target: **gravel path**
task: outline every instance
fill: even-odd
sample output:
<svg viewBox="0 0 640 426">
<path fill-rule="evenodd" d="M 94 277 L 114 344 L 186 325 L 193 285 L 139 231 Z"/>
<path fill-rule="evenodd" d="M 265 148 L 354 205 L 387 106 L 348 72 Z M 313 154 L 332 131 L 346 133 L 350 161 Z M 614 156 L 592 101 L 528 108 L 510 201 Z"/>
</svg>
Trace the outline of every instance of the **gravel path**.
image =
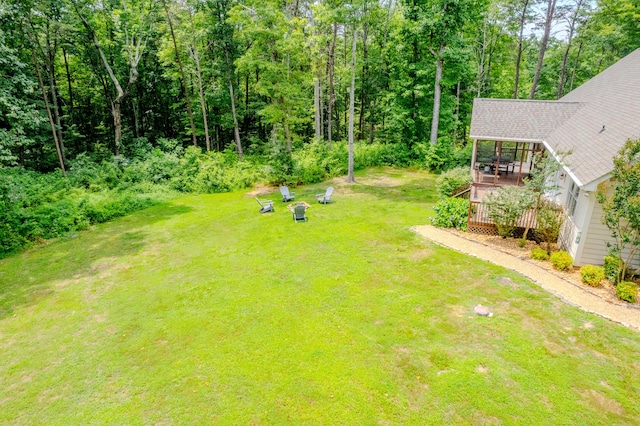
<svg viewBox="0 0 640 426">
<path fill-rule="evenodd" d="M 640 310 L 630 305 L 626 305 L 610 302 L 582 287 L 561 278 L 531 262 L 516 257 L 495 249 L 484 244 L 466 239 L 444 229 L 434 227 L 430 225 L 414 226 L 412 229 L 421 236 L 438 244 L 515 271 L 525 276 L 544 289 L 571 305 L 613 321 L 640 332 Z"/>
</svg>

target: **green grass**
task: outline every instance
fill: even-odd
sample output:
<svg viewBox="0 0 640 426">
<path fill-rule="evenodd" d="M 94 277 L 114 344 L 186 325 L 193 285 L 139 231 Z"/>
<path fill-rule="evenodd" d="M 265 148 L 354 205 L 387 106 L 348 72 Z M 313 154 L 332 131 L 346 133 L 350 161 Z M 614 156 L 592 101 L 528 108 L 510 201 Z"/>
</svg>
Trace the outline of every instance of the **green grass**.
<svg viewBox="0 0 640 426">
<path fill-rule="evenodd" d="M 159 205 L 68 238 L 59 239 L 0 262 L 0 423 L 11 424 L 471 424 L 640 424 L 640 334 L 568 306 L 515 273 L 428 243 L 410 231 L 410 226 L 427 223 L 435 200 L 434 177 L 426 173 L 377 168 L 358 175 L 359 185 L 348 186 L 335 182 L 334 204 L 318 205 L 312 195 L 323 191 L 329 183 L 295 188 L 296 199 L 311 203 L 307 223 L 295 223 L 275 192 L 271 197 L 276 203 L 275 214 L 258 215 L 259 205 L 246 193 L 194 196 Z M 480 302 L 496 313 L 492 318 L 474 316 L 473 307 Z"/>
</svg>

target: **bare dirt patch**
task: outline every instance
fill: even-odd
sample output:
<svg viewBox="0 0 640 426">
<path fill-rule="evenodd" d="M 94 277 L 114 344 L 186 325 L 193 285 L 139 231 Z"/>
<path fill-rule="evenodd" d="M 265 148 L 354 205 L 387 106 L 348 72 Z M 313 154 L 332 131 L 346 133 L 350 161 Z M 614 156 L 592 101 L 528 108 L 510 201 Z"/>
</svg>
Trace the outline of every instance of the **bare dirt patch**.
<svg viewBox="0 0 640 426">
<path fill-rule="evenodd" d="M 264 184 L 257 184 L 252 188 L 253 189 L 244 195 L 248 198 L 252 198 L 256 196 L 262 196 L 270 194 L 272 194 L 276 189 L 275 187 Z"/>
<path fill-rule="evenodd" d="M 587 400 L 587 405 L 598 407 L 599 410 L 610 413 L 620 415 L 624 414 L 624 409 L 620 403 L 608 397 L 607 396 L 592 389 L 587 389 L 578 391 L 578 392 L 583 398 Z"/>
</svg>

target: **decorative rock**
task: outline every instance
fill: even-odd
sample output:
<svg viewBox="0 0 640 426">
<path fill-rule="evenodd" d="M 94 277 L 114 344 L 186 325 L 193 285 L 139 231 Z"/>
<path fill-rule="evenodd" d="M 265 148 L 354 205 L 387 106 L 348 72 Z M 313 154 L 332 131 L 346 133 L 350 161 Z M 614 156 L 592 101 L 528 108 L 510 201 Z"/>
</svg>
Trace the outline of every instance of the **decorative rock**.
<svg viewBox="0 0 640 426">
<path fill-rule="evenodd" d="M 491 317 L 493 315 L 488 308 L 480 304 L 476 306 L 475 305 L 474 311 L 477 315 L 482 316 L 487 316 Z"/>
</svg>

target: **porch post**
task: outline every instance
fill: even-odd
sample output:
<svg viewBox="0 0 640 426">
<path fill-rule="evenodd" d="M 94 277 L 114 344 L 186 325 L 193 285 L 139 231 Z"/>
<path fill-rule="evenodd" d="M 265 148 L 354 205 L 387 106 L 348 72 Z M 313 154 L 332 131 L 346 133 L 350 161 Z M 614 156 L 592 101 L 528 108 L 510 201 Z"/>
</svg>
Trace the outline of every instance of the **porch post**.
<svg viewBox="0 0 640 426">
<path fill-rule="evenodd" d="M 471 173 L 473 173 L 475 169 L 477 156 L 477 139 L 474 139 L 473 142 L 473 146 L 471 164 Z"/>
</svg>

